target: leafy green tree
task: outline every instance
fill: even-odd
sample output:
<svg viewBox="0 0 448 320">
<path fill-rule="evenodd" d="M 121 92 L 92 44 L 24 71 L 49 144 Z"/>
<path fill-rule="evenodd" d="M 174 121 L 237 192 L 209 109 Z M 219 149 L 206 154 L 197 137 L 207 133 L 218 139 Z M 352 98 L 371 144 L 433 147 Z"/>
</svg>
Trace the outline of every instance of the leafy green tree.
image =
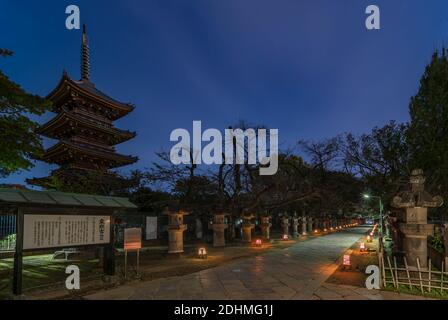
<svg viewBox="0 0 448 320">
<path fill-rule="evenodd" d="M 36 95 L 29 94 L 25 91 L 17 84 L 12 81 L 0 70 L 0 177 L 4 177 L 10 174 L 23 169 L 27 170 L 34 166 L 31 160 L 31 158 L 42 153 L 43 149 L 40 137 L 33 131 L 39 124 L 29 119 L 28 115 L 40 115 L 49 109 L 50 103 Z M 12 52 L 6 49 L 0 49 L 0 57 L 6 57 L 11 56 Z"/>
<path fill-rule="evenodd" d="M 356 176 L 362 177 L 366 190 L 370 190 L 374 194 L 382 195 L 385 203 L 389 203 L 390 198 L 394 196 L 403 185 L 407 185 L 408 178 L 410 170 L 409 165 L 409 147 L 406 142 L 407 124 L 397 124 L 392 121 L 382 127 L 374 127 L 370 133 L 362 135 L 358 137 L 351 134 L 346 135 L 342 150 L 344 157 L 344 165 L 347 170 Z"/>
<path fill-rule="evenodd" d="M 444 48 L 441 54 L 435 52 L 420 81 L 420 87 L 417 94 L 411 99 L 409 110 L 411 119 L 407 137 L 411 152 L 411 161 L 413 168 L 420 168 L 424 170 L 427 177 L 427 187 L 434 192 L 438 192 L 447 200 L 448 192 L 448 60 Z"/>
</svg>

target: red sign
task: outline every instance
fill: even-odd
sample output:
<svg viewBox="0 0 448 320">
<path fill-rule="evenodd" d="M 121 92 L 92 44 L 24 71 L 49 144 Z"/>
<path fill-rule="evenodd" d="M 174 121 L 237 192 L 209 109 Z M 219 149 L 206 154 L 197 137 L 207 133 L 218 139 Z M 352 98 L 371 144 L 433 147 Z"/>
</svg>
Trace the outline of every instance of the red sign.
<svg viewBox="0 0 448 320">
<path fill-rule="evenodd" d="M 141 246 L 142 232 L 141 228 L 126 228 L 124 231 L 124 249 L 127 250 L 136 250 L 141 249 Z"/>
</svg>

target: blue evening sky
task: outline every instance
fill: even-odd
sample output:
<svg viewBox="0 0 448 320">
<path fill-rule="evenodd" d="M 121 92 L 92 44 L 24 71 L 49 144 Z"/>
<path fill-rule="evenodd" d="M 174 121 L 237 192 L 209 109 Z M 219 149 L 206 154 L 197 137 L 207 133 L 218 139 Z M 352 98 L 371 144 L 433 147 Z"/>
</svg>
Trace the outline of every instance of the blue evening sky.
<svg viewBox="0 0 448 320">
<path fill-rule="evenodd" d="M 278 129 L 282 147 L 293 146 L 298 139 L 321 139 L 345 132 L 364 133 L 393 119 L 400 122 L 408 121 L 408 101 L 417 90 L 420 77 L 434 50 L 447 44 L 448 28 L 448 2 L 444 0 L 228 0 L 26 1 L 2 0 L 0 10 L 0 46 L 16 52 L 12 58 L 0 59 L 0 69 L 30 92 L 45 96 L 56 86 L 65 68 L 74 79 L 79 79 L 79 61 L 81 30 L 65 30 L 65 6 L 76 3 L 81 9 L 81 22 L 87 24 L 91 53 L 91 76 L 97 87 L 116 99 L 136 104 L 135 111 L 116 122 L 118 127 L 137 131 L 138 137 L 118 146 L 118 152 L 140 156 L 140 162 L 123 170 L 148 167 L 155 158 L 154 151 L 170 149 L 169 134 L 174 128 L 191 128 L 193 120 L 202 120 L 203 127 L 223 129 L 241 120 Z M 366 6 L 376 3 L 381 9 L 381 31 L 367 31 L 364 25 Z M 33 170 L 12 176 L 2 182 L 22 183 L 26 177 L 48 175 L 51 166 L 40 162 Z M 38 120 L 44 122 L 54 115 L 48 114 Z M 55 141 L 46 141 L 46 147 Z"/>
</svg>

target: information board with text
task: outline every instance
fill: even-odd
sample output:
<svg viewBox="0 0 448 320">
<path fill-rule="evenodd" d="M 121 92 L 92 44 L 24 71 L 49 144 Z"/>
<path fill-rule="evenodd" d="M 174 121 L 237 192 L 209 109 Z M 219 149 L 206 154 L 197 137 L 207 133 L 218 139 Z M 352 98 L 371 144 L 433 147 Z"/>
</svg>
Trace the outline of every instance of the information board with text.
<svg viewBox="0 0 448 320">
<path fill-rule="evenodd" d="M 110 216 L 73 215 L 46 215 L 24 214 L 24 234 L 23 249 L 39 249 L 61 247 L 69 247 L 100 244 L 108 244 L 110 241 Z"/>
</svg>

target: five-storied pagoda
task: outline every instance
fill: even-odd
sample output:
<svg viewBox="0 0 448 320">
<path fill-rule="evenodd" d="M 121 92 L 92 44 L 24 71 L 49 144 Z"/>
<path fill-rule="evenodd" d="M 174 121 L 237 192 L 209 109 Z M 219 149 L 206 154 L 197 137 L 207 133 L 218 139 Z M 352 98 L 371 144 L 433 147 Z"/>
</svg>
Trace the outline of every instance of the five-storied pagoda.
<svg viewBox="0 0 448 320">
<path fill-rule="evenodd" d="M 51 188 L 52 177 L 56 177 L 69 183 L 79 178 L 86 177 L 90 173 L 100 174 L 112 178 L 117 177 L 108 170 L 137 162 L 137 157 L 117 154 L 114 146 L 135 137 L 135 133 L 115 128 L 112 122 L 130 113 L 134 108 L 131 104 L 123 103 L 115 100 L 98 90 L 90 80 L 89 46 L 85 26 L 83 28 L 81 54 L 81 79 L 77 81 L 71 79 L 65 71 L 59 83 L 47 97 L 53 104 L 53 112 L 58 114 L 52 119 L 38 128 L 37 133 L 47 137 L 59 140 L 55 145 L 46 150 L 39 159 L 51 164 L 56 164 L 61 166 L 52 172 L 50 177 L 29 179 L 28 183 L 44 187 Z"/>
</svg>

